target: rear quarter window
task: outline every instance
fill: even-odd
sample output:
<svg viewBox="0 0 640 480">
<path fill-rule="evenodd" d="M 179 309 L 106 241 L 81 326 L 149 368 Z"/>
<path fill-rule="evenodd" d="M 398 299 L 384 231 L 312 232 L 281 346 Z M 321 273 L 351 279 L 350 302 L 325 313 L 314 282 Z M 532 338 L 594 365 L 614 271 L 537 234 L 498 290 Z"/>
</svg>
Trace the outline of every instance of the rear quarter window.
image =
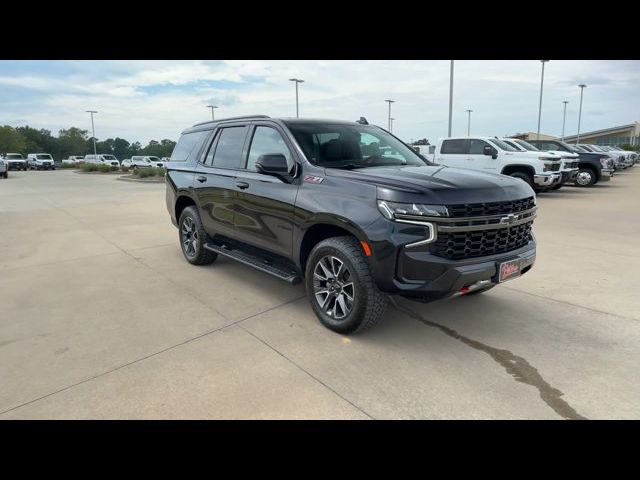
<svg viewBox="0 0 640 480">
<path fill-rule="evenodd" d="M 170 158 L 170 161 L 175 162 L 187 162 L 191 157 L 197 153 L 198 148 L 209 133 L 209 131 L 197 131 L 199 132 L 194 132 L 183 134 L 180 138 L 174 149 Z"/>
<path fill-rule="evenodd" d="M 465 139 L 458 139 L 456 140 L 444 140 L 442 144 L 441 151 L 442 154 L 465 154 Z"/>
</svg>

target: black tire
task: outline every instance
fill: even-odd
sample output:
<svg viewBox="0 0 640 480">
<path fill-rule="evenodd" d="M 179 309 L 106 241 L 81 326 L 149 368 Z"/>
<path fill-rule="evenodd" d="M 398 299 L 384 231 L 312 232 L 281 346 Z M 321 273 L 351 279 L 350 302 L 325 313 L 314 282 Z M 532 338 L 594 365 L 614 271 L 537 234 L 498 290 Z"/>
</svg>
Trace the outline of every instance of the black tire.
<svg viewBox="0 0 640 480">
<path fill-rule="evenodd" d="M 513 178 L 517 178 L 522 180 L 526 182 L 531 188 L 534 188 L 533 179 L 533 177 L 528 173 L 520 171 L 517 171 L 510 174 Z"/>
<path fill-rule="evenodd" d="M 550 188 L 550 190 L 555 191 L 561 189 L 563 185 L 564 184 L 560 183 Z"/>
<path fill-rule="evenodd" d="M 597 175 L 594 169 L 584 167 L 583 169 L 582 166 L 579 170 L 577 175 L 575 179 L 575 185 L 582 187 L 590 187 L 594 185 L 597 181 Z"/>
<path fill-rule="evenodd" d="M 306 265 L 305 280 L 306 289 L 313 311 L 324 326 L 338 333 L 352 333 L 364 330 L 376 324 L 383 316 L 389 301 L 389 297 L 378 289 L 373 279 L 369 265 L 364 255 L 361 245 L 355 237 L 342 236 L 329 238 L 318 243 L 311 252 Z M 320 272 L 325 272 L 328 264 L 334 277 L 326 274 L 324 279 L 315 275 L 316 269 Z M 337 276 L 335 266 L 343 263 L 337 270 Z M 335 290 L 330 286 L 333 279 Z M 324 271 L 320 262 L 324 262 Z M 341 311 L 343 316 L 337 318 Z M 323 290 L 327 292 L 323 298 Z M 338 300 L 342 297 L 341 304 Z"/>
<path fill-rule="evenodd" d="M 181 213 L 178 224 L 179 238 L 181 249 L 186 260 L 193 265 L 207 265 L 213 263 L 217 258 L 217 253 L 208 250 L 204 248 L 204 244 L 210 241 L 210 238 L 203 227 L 197 207 L 193 206 L 188 206 Z"/>
</svg>

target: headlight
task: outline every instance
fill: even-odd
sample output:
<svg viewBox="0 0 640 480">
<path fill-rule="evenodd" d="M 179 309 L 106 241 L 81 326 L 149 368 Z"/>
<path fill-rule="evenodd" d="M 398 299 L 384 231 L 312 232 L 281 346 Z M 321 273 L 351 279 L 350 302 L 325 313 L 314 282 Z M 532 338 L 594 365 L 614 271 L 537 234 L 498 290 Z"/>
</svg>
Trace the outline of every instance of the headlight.
<svg viewBox="0 0 640 480">
<path fill-rule="evenodd" d="M 416 203 L 399 203 L 382 200 L 378 200 L 378 208 L 379 210 L 385 218 L 392 220 L 398 215 L 417 216 L 445 217 L 450 216 L 446 206 L 438 205 L 428 205 Z"/>
<path fill-rule="evenodd" d="M 606 157 L 601 157 L 600 160 L 601 166 L 606 169 L 609 164 L 608 158 Z"/>
</svg>

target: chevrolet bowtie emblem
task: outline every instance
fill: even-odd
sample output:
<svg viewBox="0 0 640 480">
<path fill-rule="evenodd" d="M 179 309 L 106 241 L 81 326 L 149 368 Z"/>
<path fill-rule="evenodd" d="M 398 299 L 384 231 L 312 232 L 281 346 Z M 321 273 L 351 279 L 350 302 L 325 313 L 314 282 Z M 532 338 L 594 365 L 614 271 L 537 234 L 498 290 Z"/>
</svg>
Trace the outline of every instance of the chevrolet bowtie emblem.
<svg viewBox="0 0 640 480">
<path fill-rule="evenodd" d="M 519 215 L 515 214 L 509 214 L 506 216 L 501 218 L 500 220 L 500 224 L 511 224 L 518 220 L 520 218 Z"/>
</svg>

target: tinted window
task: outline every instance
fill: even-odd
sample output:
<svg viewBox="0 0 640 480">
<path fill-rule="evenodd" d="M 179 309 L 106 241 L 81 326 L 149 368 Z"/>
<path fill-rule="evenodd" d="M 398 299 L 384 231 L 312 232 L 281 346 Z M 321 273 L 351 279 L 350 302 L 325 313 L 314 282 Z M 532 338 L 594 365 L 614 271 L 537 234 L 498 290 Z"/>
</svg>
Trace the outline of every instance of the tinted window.
<svg viewBox="0 0 640 480">
<path fill-rule="evenodd" d="M 289 124 L 289 128 L 309 161 L 314 164 L 331 168 L 366 168 L 396 165 L 407 165 L 424 166 L 425 162 L 410 148 L 397 139 L 380 128 L 367 125 L 318 123 L 306 124 L 297 122 Z"/>
<path fill-rule="evenodd" d="M 213 156 L 213 166 L 223 168 L 241 168 L 241 155 L 246 131 L 246 127 L 241 127 L 228 127 L 221 129 L 217 136 L 218 139 Z M 211 151 L 207 158 L 206 164 L 211 165 Z"/>
<path fill-rule="evenodd" d="M 249 153 L 246 169 L 256 171 L 255 165 L 256 161 L 261 155 L 268 154 L 281 154 L 285 156 L 289 165 L 293 164 L 292 163 L 291 153 L 284 140 L 278 131 L 271 127 L 257 126 L 254 133 Z"/>
<path fill-rule="evenodd" d="M 469 150 L 469 154 L 483 154 L 485 146 L 489 146 L 490 145 L 486 142 L 482 140 L 475 139 L 471 139 L 470 141 Z"/>
<path fill-rule="evenodd" d="M 462 154 L 466 153 L 465 150 L 465 139 L 460 139 L 458 140 L 444 140 L 442 146 L 441 153 L 446 154 Z"/>
</svg>

